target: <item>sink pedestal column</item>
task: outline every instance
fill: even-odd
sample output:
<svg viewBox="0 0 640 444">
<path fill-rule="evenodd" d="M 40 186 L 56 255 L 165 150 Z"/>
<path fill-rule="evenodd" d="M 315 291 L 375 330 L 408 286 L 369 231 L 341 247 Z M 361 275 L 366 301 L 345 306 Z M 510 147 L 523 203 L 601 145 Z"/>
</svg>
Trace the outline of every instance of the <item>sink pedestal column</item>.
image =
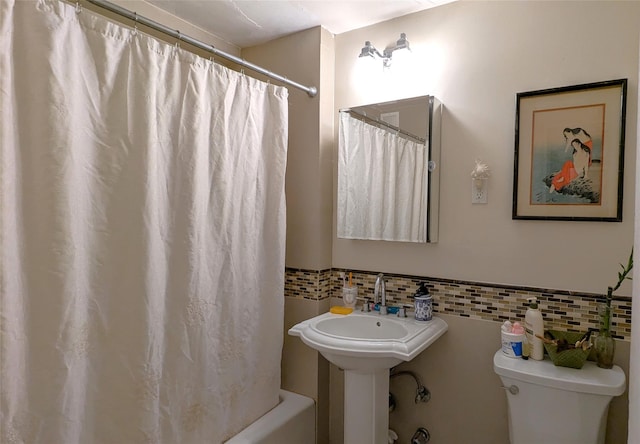
<svg viewBox="0 0 640 444">
<path fill-rule="evenodd" d="M 373 369 L 368 371 L 344 370 L 344 442 L 350 444 L 388 444 L 389 404 L 389 385 L 390 369 Z"/>
</svg>

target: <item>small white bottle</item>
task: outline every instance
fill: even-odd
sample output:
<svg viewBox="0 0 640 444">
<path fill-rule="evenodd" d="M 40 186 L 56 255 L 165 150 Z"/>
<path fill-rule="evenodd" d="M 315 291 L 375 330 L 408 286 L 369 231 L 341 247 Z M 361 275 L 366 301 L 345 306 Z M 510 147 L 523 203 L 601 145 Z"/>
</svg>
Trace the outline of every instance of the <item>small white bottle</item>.
<svg viewBox="0 0 640 444">
<path fill-rule="evenodd" d="M 529 307 L 525 314 L 525 327 L 526 337 L 528 344 L 530 358 L 536 360 L 543 360 L 544 356 L 543 340 L 536 336 L 544 337 L 544 326 L 542 314 L 538 308 L 537 298 L 533 297 L 527 299 L 529 302 Z"/>
</svg>

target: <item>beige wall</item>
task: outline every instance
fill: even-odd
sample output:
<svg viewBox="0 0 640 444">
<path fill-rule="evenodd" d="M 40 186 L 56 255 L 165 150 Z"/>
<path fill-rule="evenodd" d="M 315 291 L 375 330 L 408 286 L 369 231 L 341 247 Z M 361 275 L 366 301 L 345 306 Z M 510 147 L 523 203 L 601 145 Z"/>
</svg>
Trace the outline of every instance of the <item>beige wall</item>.
<svg viewBox="0 0 640 444">
<path fill-rule="evenodd" d="M 324 29 L 318 27 L 255 47 L 242 49 L 242 57 L 250 61 L 304 85 L 319 87 L 318 97 L 311 98 L 303 91 L 289 87 L 289 146 L 286 179 L 287 221 L 287 237 L 286 266 L 317 270 L 331 268 L 332 202 L 331 164 L 333 145 L 333 37 Z"/>
<path fill-rule="evenodd" d="M 640 27 L 640 3 L 636 2 L 574 2 L 464 2 L 450 4 L 336 36 L 336 109 L 431 93 L 441 100 L 445 108 L 442 131 L 440 239 L 436 245 L 414 245 L 334 239 L 332 266 L 339 268 L 353 268 L 478 281 L 601 293 L 615 281 L 619 263 L 627 259 L 633 240 L 634 176 L 638 77 L 638 34 Z M 515 94 L 519 92 L 613 79 L 629 78 L 627 117 L 623 223 L 531 221 L 513 221 L 511 217 L 514 147 Z M 377 69 L 364 71 L 357 56 L 366 39 L 381 48 L 394 42 L 402 31 L 406 33 L 414 52 L 410 65 L 383 74 L 381 61 Z M 476 158 L 484 160 L 491 168 L 488 205 L 471 205 L 470 174 Z M 631 284 L 625 284 L 620 293 L 630 295 Z"/>
<path fill-rule="evenodd" d="M 444 104 L 442 156 L 440 235 L 437 245 L 418 245 L 333 239 L 333 267 L 411 274 L 484 282 L 599 293 L 615 282 L 620 263 L 627 259 L 634 237 L 634 205 L 638 79 L 638 36 L 640 32 L 640 2 L 581 2 L 578 9 L 575 2 L 458 2 L 336 36 L 336 109 L 426 94 L 436 95 Z M 515 95 L 519 92 L 627 77 L 628 81 L 623 223 L 519 221 L 511 220 L 514 139 Z M 391 388 L 406 406 L 390 415 L 390 424 L 400 435 L 400 442 L 406 442 L 418 426 L 426 426 L 438 442 L 465 442 L 494 443 L 507 442 L 506 399 L 490 363 L 498 343 L 497 323 L 445 316 L 451 329 L 440 341 L 404 367 L 418 372 L 434 395 L 430 404 L 414 406 L 409 389 L 413 381 L 393 380 Z M 381 61 L 376 72 L 364 71 L 357 56 L 366 39 L 381 48 L 393 42 L 404 31 L 413 49 L 413 63 L 404 71 L 382 73 Z M 470 204 L 470 172 L 477 157 L 491 165 L 488 205 Z M 626 443 L 627 394 L 611 403 L 607 443 Z M 341 373 L 332 367 L 332 443 L 341 443 Z M 629 376 L 629 342 L 619 342 L 616 360 Z M 631 285 L 626 283 L 618 293 L 631 295 Z"/>
<path fill-rule="evenodd" d="M 629 442 L 636 442 L 640 441 L 640 421 L 636 420 L 640 417 L 640 378 L 637 377 L 640 373 L 640 328 L 634 328 L 632 331 L 630 357 L 630 371 L 636 376 L 630 381 L 629 388 L 629 417 L 634 419 L 629 419 Z M 634 251 L 636 255 L 636 264 L 640 247 L 640 183 L 636 179 L 635 214 L 635 244 Z M 633 271 L 633 294 L 634 304 L 640 304 L 640 267 L 636 266 Z M 636 307 L 633 311 L 632 316 L 632 322 L 635 321 L 636 325 L 640 325 L 640 310 Z M 640 178 L 640 158 L 636 158 L 636 178 Z M 640 119 L 636 119 L 636 124 L 637 130 L 640 135 Z M 640 155 L 640 139 L 636 141 L 637 151 Z M 637 98 L 640 106 L 640 92 L 639 90 Z M 638 67 L 639 79 L 640 77 L 640 62 Z"/>
</svg>

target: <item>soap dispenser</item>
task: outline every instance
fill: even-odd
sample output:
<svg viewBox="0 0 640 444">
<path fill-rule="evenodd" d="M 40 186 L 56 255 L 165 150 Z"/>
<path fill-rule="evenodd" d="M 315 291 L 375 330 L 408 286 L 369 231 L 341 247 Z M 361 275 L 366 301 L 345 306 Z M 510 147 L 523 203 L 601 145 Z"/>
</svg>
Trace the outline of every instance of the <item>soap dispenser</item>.
<svg viewBox="0 0 640 444">
<path fill-rule="evenodd" d="M 525 332 L 529 350 L 530 358 L 537 360 L 543 360 L 544 356 L 544 352 L 543 343 L 541 338 L 544 337 L 544 326 L 542 314 L 538 308 L 538 304 L 536 296 L 527 299 L 529 303 L 529 306 L 525 314 Z"/>
<path fill-rule="evenodd" d="M 415 312 L 414 316 L 417 321 L 428 321 L 432 320 L 433 312 L 433 299 L 429 292 L 426 282 L 421 283 L 419 288 L 416 292 L 414 296 L 414 308 Z"/>
</svg>

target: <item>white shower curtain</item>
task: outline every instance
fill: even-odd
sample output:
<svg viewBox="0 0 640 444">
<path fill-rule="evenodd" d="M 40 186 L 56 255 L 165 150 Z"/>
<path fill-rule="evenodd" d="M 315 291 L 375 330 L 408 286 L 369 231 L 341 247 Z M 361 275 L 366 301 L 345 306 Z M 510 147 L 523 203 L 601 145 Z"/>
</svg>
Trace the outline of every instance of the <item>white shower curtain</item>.
<svg viewBox="0 0 640 444">
<path fill-rule="evenodd" d="M 283 331 L 284 243 L 285 227 L 284 181 L 287 129 L 287 89 L 263 83 L 108 21 L 95 14 L 55 0 L 26 1 L 0 0 L 0 114 L 1 171 L 0 434 L 1 443 L 86 444 L 170 443 L 220 443 L 277 404 Z"/>
<path fill-rule="evenodd" d="M 350 116 L 348 112 L 341 112 L 339 129 L 338 188 L 338 228 L 337 234 L 339 238 L 421 242 L 425 242 L 427 234 L 427 207 L 428 185 L 427 171 L 428 153 L 425 144 L 418 143 L 395 133 L 364 122 Z"/>
</svg>

